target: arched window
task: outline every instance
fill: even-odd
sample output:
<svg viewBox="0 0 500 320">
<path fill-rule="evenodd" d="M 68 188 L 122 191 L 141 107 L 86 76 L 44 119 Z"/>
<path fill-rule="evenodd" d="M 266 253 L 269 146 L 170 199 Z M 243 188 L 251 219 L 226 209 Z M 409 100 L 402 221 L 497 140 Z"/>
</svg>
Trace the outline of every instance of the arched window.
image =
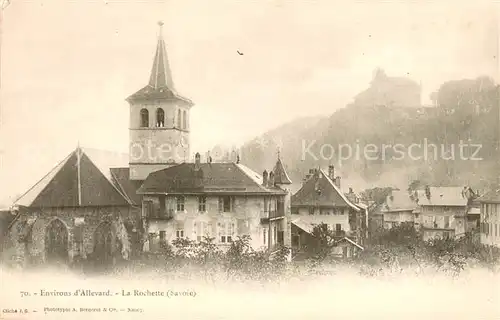
<svg viewBox="0 0 500 320">
<path fill-rule="evenodd" d="M 185 111 L 183 111 L 183 129 L 187 129 L 187 112 Z"/>
<path fill-rule="evenodd" d="M 181 128 L 182 118 L 181 120 L 182 116 L 182 113 L 180 109 L 178 109 L 177 120 L 177 128 Z"/>
<path fill-rule="evenodd" d="M 149 113 L 147 109 L 143 109 L 140 111 L 141 123 L 141 127 L 149 127 Z"/>
<path fill-rule="evenodd" d="M 68 232 L 66 227 L 61 220 L 56 219 L 49 223 L 46 229 L 45 240 L 46 257 L 48 262 L 62 262 L 67 261 L 68 255 Z"/>
<path fill-rule="evenodd" d="M 165 117 L 164 110 L 162 108 L 158 108 L 156 112 L 156 126 L 159 127 L 164 127 L 165 123 Z"/>
</svg>

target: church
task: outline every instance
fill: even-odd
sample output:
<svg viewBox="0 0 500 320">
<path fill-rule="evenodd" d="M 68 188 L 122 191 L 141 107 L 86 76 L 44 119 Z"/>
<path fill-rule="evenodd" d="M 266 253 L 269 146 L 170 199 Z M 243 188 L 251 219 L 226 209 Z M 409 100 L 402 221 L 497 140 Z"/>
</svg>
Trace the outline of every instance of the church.
<svg viewBox="0 0 500 320">
<path fill-rule="evenodd" d="M 127 98 L 130 111 L 129 136 L 130 147 L 128 156 L 94 149 L 78 147 L 13 203 L 15 217 L 9 225 L 7 238 L 14 253 L 14 258 L 23 266 L 53 263 L 70 264 L 78 260 L 91 260 L 101 265 L 113 265 L 118 260 L 139 257 L 142 251 L 159 251 L 162 245 L 180 237 L 200 241 L 207 237 L 214 238 L 217 245 L 226 249 L 237 236 L 250 235 L 253 248 L 273 251 L 281 245 L 291 247 L 290 179 L 278 155 L 274 169 L 258 174 L 240 163 L 239 156 L 231 161 L 214 162 L 209 155 L 202 161 L 199 152 L 191 160 L 189 113 L 194 103 L 175 90 L 160 23 L 160 32 L 148 84 Z"/>
</svg>

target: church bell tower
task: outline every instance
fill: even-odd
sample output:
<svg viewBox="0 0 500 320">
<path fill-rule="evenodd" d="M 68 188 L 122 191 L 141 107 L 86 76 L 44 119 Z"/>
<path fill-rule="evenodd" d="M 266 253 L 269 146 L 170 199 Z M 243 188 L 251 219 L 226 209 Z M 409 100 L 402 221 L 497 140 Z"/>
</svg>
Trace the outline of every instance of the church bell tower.
<svg viewBox="0 0 500 320">
<path fill-rule="evenodd" d="M 127 98 L 130 108 L 129 143 L 129 163 L 131 180 L 145 180 L 150 173 L 188 160 L 190 156 L 189 125 L 189 109 L 194 105 L 192 101 L 178 94 L 175 89 L 168 60 L 165 43 L 162 33 L 163 22 L 159 22 L 160 31 L 149 82 L 146 86 Z"/>
</svg>

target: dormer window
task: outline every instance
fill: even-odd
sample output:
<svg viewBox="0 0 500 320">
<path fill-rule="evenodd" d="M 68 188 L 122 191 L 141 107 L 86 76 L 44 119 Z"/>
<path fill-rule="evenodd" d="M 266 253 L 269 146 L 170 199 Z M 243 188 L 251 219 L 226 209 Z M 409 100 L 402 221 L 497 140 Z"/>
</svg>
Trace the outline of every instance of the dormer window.
<svg viewBox="0 0 500 320">
<path fill-rule="evenodd" d="M 158 108 L 156 112 L 156 127 L 164 127 L 165 121 L 165 114 L 163 109 L 162 108 Z"/>
<path fill-rule="evenodd" d="M 140 113 L 141 122 L 140 123 L 141 127 L 149 127 L 149 114 L 148 110 L 144 108 L 144 109 L 141 110 Z"/>
</svg>

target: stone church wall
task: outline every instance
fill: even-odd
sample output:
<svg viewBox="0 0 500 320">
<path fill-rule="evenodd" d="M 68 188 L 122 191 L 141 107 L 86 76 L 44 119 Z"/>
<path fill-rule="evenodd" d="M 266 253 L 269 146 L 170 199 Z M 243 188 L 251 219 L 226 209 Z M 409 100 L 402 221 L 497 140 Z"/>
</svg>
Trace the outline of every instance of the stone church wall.
<svg viewBox="0 0 500 320">
<path fill-rule="evenodd" d="M 68 233 L 68 256 L 70 264 L 77 255 L 85 258 L 94 251 L 94 234 L 98 226 L 102 223 L 107 221 L 111 222 L 116 221 L 113 225 L 126 224 L 139 231 L 140 209 L 128 207 L 114 207 L 84 208 L 78 207 L 76 208 L 48 208 L 40 209 L 32 208 L 24 209 L 13 224 L 9 231 L 8 235 L 14 247 L 15 256 L 9 258 L 20 261 L 23 265 L 43 263 L 45 260 L 45 243 L 46 229 L 53 220 L 58 219 L 66 226 Z M 112 230 L 113 233 L 124 229 L 115 227 Z M 130 246 L 128 239 L 123 242 Z"/>
</svg>

